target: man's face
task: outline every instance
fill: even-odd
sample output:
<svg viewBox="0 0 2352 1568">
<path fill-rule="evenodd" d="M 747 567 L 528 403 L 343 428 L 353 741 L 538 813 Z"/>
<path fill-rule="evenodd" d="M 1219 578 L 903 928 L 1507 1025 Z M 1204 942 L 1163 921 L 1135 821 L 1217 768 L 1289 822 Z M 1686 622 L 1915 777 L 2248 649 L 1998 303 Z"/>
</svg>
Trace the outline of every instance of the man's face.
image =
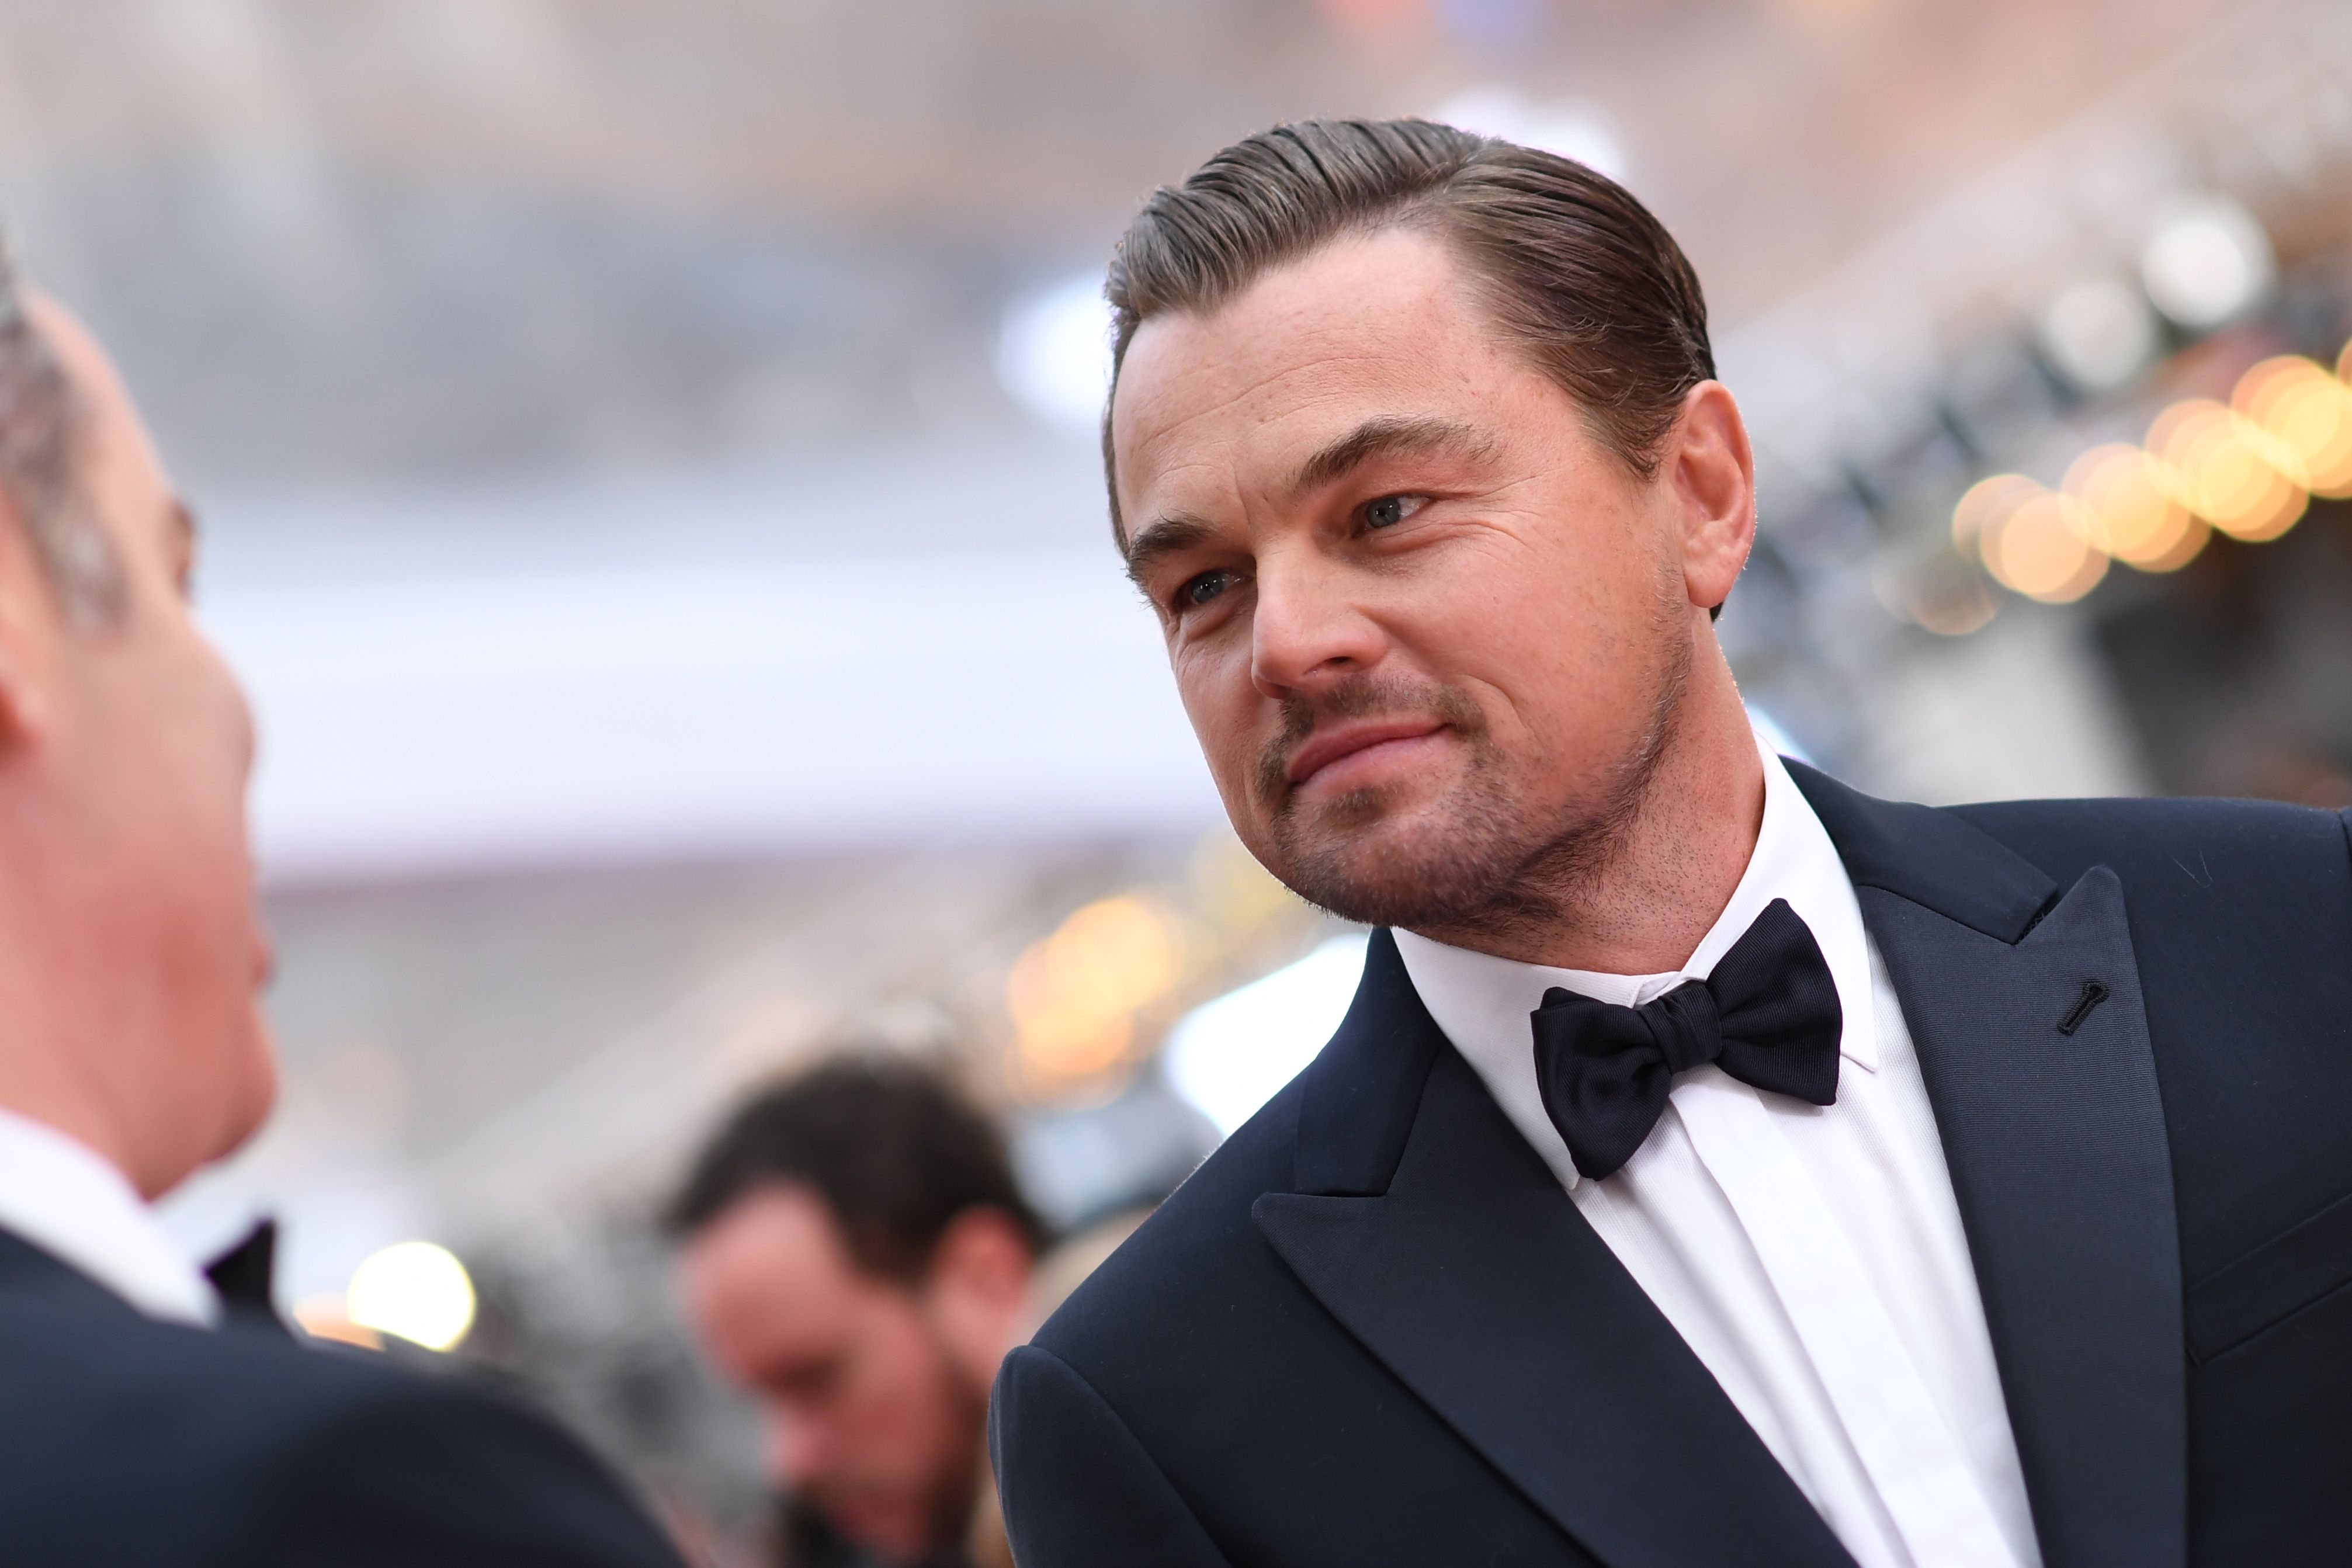
<svg viewBox="0 0 2352 1568">
<path fill-rule="evenodd" d="M 103 352 L 66 312 L 36 299 L 31 319 L 57 353 L 79 395 L 87 424 L 82 458 L 83 500 L 119 558 L 125 590 L 119 617 L 84 626 L 53 593 L 27 597 L 47 604 L 34 639 L 45 666 L 13 760 L 40 816 L 38 864 L 25 868 L 55 917 L 50 932 L 89 1044 L 83 1055 L 117 1125 L 116 1149 L 134 1183 L 152 1196 L 246 1141 L 268 1113 L 276 1076 L 258 995 L 271 962 L 257 917 L 244 808 L 254 744 L 250 715 L 233 676 L 191 619 L 188 591 L 194 542 L 190 516 L 173 493 L 144 429 Z"/>
<path fill-rule="evenodd" d="M 920 1292 L 859 1268 L 824 1201 L 802 1186 L 778 1185 L 755 1190 L 735 1203 L 693 1239 L 684 1256 L 682 1279 L 688 1310 L 706 1350 L 723 1374 L 756 1397 L 770 1425 L 770 1463 L 776 1482 L 852 1541 L 894 1562 L 916 1562 L 959 1538 L 968 1519 L 978 1479 L 987 1395 L 964 1376 Z"/>
<path fill-rule="evenodd" d="M 1334 245 L 1265 276 L 1211 314 L 1155 317 L 1134 334 L 1116 392 L 1112 435 L 1132 574 L 1160 614 L 1181 693 L 1237 832 L 1270 869 L 1309 900 L 1354 919 L 1427 929 L 1504 917 L 1538 868 L 1570 872 L 1603 852 L 1630 813 L 1665 736 L 1705 612 L 1685 573 L 1687 503 L 1672 461 L 1646 481 L 1601 443 L 1570 397 L 1498 336 L 1443 243 L 1415 231 L 1391 231 Z"/>
</svg>

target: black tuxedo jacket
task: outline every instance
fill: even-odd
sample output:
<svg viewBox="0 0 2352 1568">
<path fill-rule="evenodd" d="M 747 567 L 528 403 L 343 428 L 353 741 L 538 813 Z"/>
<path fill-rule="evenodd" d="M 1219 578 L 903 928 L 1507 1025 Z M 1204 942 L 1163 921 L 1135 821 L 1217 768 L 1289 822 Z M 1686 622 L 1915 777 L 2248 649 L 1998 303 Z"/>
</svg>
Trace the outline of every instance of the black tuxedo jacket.
<svg viewBox="0 0 2352 1568">
<path fill-rule="evenodd" d="M 2051 1568 L 2345 1564 L 2352 1556 L 2352 817 L 2219 801 L 2019 803 L 1943 810 L 1879 802 L 1791 765 L 1843 857 L 1915 1037 L 1979 1283 L 2044 1563 Z M 1022 1568 L 1129 1565 L 1608 1564 L 1608 1568 L 1851 1568 L 1849 1555 L 1430 1020 L 1385 933 L 1376 933 L 1352 1011 L 1318 1058 L 1208 1162 L 1002 1371 L 991 1428 L 1009 1530 Z M 2095 982 L 2107 994 L 2070 1035 L 2059 1029 Z"/>
<path fill-rule="evenodd" d="M 217 1331 L 152 1321 L 47 1252 L 0 1230 L 0 1562 L 11 1568 L 678 1568 L 666 1539 L 586 1452 L 544 1420 L 467 1385 L 400 1371 L 364 1352 L 303 1347 L 274 1325 L 258 1328 L 236 1313 Z"/>
</svg>

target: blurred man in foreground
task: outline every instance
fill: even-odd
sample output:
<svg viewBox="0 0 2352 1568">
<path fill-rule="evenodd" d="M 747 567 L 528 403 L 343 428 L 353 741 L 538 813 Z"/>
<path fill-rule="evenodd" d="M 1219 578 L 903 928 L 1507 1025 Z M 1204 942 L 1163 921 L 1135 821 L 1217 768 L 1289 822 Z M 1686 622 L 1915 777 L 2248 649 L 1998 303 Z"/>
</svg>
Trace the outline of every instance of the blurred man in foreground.
<svg viewBox="0 0 2352 1568">
<path fill-rule="evenodd" d="M 688 1312 L 707 1352 L 724 1374 L 757 1398 L 769 1422 L 772 1477 L 789 1498 L 784 1546 L 790 1568 L 843 1568 L 858 1563 L 1009 1568 L 983 1450 L 988 1392 L 1003 1356 L 1034 1326 L 1028 1297 L 1042 1231 L 1018 1189 L 998 1130 L 936 1074 L 911 1063 L 841 1058 L 755 1097 L 734 1114 L 701 1154 L 670 1212 L 683 1240 L 682 1279 Z"/>
<path fill-rule="evenodd" d="M 1759 745 L 1713 626 L 1754 539 L 1753 464 L 1739 409 L 1715 374 L 1698 280 L 1669 235 L 1624 189 L 1567 159 L 1419 121 L 1300 123 L 1246 139 L 1145 205 L 1113 264 L 1115 382 L 1107 437 L 1117 543 L 1161 623 L 1177 685 L 1237 833 L 1297 892 L 1377 930 L 1355 1003 L 1334 1038 L 1004 1365 L 994 1408 L 1004 1512 L 1022 1568 L 1482 1563 L 1664 1568 L 2063 1568 L 2337 1562 L 2352 1534 L 2352 821 L 2328 811 L 2221 801 L 2038 802 L 1942 809 L 1874 801 Z"/>
<path fill-rule="evenodd" d="M 255 908 L 242 805 L 254 742 L 242 695 L 188 615 L 194 532 L 106 356 L 61 309 L 21 289 L 0 260 L 0 1558 L 14 1565 L 524 1564 L 661 1568 L 677 1563 L 659 1533 L 585 1453 L 544 1421 L 456 1384 L 400 1373 L 371 1356 L 301 1347 L 261 1314 L 224 1316 L 214 1290 L 158 1231 L 145 1204 L 247 1141 L 270 1107 L 275 1068 L 257 994 L 269 965 Z"/>
</svg>

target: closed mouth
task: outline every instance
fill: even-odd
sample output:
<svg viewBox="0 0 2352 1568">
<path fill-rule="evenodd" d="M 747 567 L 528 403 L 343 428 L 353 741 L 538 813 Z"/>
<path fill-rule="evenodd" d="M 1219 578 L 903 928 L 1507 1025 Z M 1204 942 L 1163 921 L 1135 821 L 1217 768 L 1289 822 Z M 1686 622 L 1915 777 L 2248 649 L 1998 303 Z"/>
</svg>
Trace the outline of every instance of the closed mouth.
<svg viewBox="0 0 2352 1568">
<path fill-rule="evenodd" d="M 1374 749 L 1423 740 L 1446 727 L 1444 721 L 1423 715 L 1348 725 L 1310 738 L 1291 758 L 1285 774 L 1293 793 L 1334 767 Z"/>
</svg>

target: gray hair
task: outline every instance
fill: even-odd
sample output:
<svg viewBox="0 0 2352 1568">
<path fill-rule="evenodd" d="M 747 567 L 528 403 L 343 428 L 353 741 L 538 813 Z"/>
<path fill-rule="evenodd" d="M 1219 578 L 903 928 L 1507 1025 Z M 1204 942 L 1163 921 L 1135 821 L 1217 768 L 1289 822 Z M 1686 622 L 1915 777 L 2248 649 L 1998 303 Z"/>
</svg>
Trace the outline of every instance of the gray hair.
<svg viewBox="0 0 2352 1568">
<path fill-rule="evenodd" d="M 89 503 L 81 475 L 86 415 L 80 398 L 51 345 L 31 321 L 16 268 L 5 244 L 0 242 L 0 483 L 70 618 L 85 626 L 103 625 L 120 617 L 127 591 L 119 558 Z"/>
</svg>

